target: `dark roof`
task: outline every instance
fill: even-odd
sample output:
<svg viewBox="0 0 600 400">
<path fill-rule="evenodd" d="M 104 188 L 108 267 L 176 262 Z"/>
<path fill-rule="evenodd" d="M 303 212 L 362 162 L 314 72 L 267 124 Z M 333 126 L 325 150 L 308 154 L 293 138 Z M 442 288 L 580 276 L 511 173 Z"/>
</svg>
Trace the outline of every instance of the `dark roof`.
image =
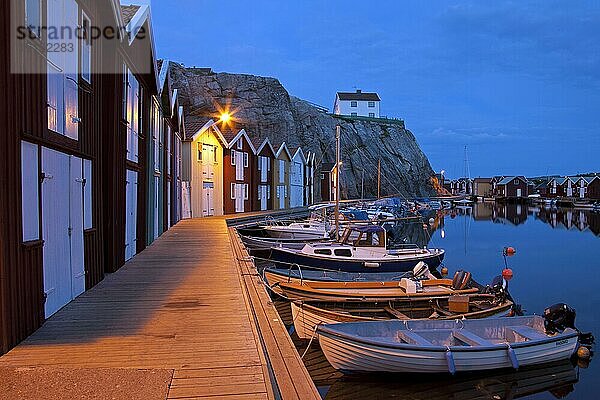
<svg viewBox="0 0 600 400">
<path fill-rule="evenodd" d="M 527 183 L 527 180 L 522 176 L 508 176 L 510 177 L 506 177 L 499 182 L 498 184 L 501 185 L 505 185 L 515 179 L 518 179 L 524 182 L 525 183 Z"/>
<path fill-rule="evenodd" d="M 377 93 L 369 93 L 358 91 L 356 92 L 337 92 L 337 97 L 341 100 L 374 101 L 381 101 Z"/>
<path fill-rule="evenodd" d="M 321 171 L 325 172 L 331 172 L 334 168 L 336 164 L 334 163 L 323 163 L 321 167 Z"/>
<path fill-rule="evenodd" d="M 208 119 L 199 119 L 201 118 L 186 115 L 185 120 L 185 139 L 191 139 L 193 135 L 201 129 L 208 121 Z"/>
<path fill-rule="evenodd" d="M 472 181 L 475 183 L 491 183 L 492 179 L 493 178 L 476 178 Z"/>
<path fill-rule="evenodd" d="M 219 130 L 220 130 L 228 144 L 234 139 L 236 135 L 240 132 L 241 128 L 237 126 L 234 122 L 230 122 L 226 124 L 221 122 L 220 122 L 216 124 Z"/>
<path fill-rule="evenodd" d="M 121 5 L 121 14 L 125 24 L 126 25 L 128 24 L 140 8 L 142 6 L 136 5 Z"/>
</svg>

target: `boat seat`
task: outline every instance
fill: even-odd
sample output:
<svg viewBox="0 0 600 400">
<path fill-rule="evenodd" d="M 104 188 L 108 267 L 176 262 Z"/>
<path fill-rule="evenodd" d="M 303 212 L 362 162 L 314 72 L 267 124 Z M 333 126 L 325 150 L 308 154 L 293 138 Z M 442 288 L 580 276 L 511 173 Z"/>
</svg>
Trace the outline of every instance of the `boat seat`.
<svg viewBox="0 0 600 400">
<path fill-rule="evenodd" d="M 398 338 L 403 341 L 409 344 L 412 344 L 424 346 L 432 346 L 433 344 L 429 341 L 415 332 L 407 330 L 399 330 L 398 333 Z"/>
<path fill-rule="evenodd" d="M 475 334 L 474 333 L 464 329 L 459 330 L 453 330 L 452 333 L 453 337 L 471 346 L 490 346 L 494 344 L 494 343 Z"/>
<path fill-rule="evenodd" d="M 507 329 L 512 331 L 522 337 L 528 340 L 546 339 L 548 336 L 528 326 L 522 325 L 516 326 L 508 326 Z"/>
</svg>

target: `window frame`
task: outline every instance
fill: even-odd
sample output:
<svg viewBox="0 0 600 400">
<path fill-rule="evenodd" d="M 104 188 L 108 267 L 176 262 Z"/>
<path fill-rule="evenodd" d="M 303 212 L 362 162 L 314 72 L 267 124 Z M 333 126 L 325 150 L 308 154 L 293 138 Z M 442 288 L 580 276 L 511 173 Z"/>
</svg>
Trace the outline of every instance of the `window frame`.
<svg viewBox="0 0 600 400">
<path fill-rule="evenodd" d="M 368 107 L 371 108 L 375 108 L 375 101 L 368 101 Z"/>
<path fill-rule="evenodd" d="M 42 0 L 25 0 L 25 25 L 30 33 L 34 35 L 37 40 L 42 40 L 40 29 L 43 21 L 43 13 Z M 37 4 L 37 9 L 38 13 L 37 16 L 38 20 L 36 23 L 37 25 L 30 24 L 29 8 L 28 5 L 35 1 Z"/>
<path fill-rule="evenodd" d="M 91 84 L 92 70 L 92 45 L 89 29 L 91 29 L 92 23 L 91 18 L 82 9 L 81 16 L 81 29 L 84 34 L 82 38 L 80 39 L 81 43 L 81 48 L 80 59 L 81 61 L 80 72 L 82 79 Z M 85 45 L 89 48 L 88 59 L 88 71 L 84 71 L 84 51 L 83 50 Z M 88 30 L 84 30 L 86 20 L 88 23 Z"/>
<path fill-rule="evenodd" d="M 351 101 L 350 103 L 350 107 L 355 108 L 359 107 L 358 106 L 358 102 L 356 101 Z"/>
</svg>

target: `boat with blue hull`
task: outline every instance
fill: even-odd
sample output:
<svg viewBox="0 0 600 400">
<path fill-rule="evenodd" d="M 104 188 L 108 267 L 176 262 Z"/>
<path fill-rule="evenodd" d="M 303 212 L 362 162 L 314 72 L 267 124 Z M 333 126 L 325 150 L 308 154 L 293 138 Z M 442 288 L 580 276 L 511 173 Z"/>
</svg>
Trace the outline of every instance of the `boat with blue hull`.
<svg viewBox="0 0 600 400">
<path fill-rule="evenodd" d="M 425 262 L 433 272 L 441 263 L 444 256 L 444 249 L 421 248 L 415 245 L 403 245 L 402 247 L 390 249 L 386 247 L 386 232 L 384 228 L 376 225 L 350 227 L 345 229 L 340 242 L 330 243 L 308 243 L 301 249 L 272 248 L 269 252 L 269 259 L 279 268 L 289 268 L 297 265 L 303 268 L 311 268 L 358 273 L 363 272 L 375 272 L 379 273 L 411 271 L 419 262 Z"/>
</svg>

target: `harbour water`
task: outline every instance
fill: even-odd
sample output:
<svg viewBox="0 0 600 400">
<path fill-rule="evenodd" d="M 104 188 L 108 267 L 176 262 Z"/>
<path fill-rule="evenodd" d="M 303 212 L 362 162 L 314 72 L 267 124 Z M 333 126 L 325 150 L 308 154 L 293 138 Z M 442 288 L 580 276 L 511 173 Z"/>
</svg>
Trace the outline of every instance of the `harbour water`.
<svg viewBox="0 0 600 400">
<path fill-rule="evenodd" d="M 600 300 L 600 214 L 584 210 L 562 209 L 547 210 L 523 205 L 510 204 L 504 205 L 484 203 L 467 208 L 432 212 L 429 218 L 434 218 L 425 230 L 421 223 L 400 227 L 392 231 L 395 240 L 406 240 L 433 247 L 443 247 L 446 251 L 445 263 L 451 275 L 458 269 L 469 270 L 480 283 L 489 283 L 504 267 L 502 248 L 509 246 L 516 248 L 516 255 L 508 259 L 509 266 L 515 272 L 509 286 L 512 295 L 528 314 L 541 314 L 545 307 L 562 301 L 568 304 L 577 310 L 576 326 L 583 331 L 590 331 L 600 338 L 600 319 L 597 308 Z M 325 399 L 369 398 L 374 399 L 394 398 L 403 399 L 508 399 L 512 398 L 543 399 L 563 398 L 574 399 L 597 399 L 597 383 L 600 376 L 600 363 L 593 359 L 588 365 L 573 365 L 566 363 L 539 368 L 491 373 L 461 375 L 457 377 L 378 375 L 344 377 L 332 370 L 318 349 L 318 345 L 313 344 L 303 359 Z M 296 342 L 301 355 L 307 347 L 307 342 Z"/>
</svg>

